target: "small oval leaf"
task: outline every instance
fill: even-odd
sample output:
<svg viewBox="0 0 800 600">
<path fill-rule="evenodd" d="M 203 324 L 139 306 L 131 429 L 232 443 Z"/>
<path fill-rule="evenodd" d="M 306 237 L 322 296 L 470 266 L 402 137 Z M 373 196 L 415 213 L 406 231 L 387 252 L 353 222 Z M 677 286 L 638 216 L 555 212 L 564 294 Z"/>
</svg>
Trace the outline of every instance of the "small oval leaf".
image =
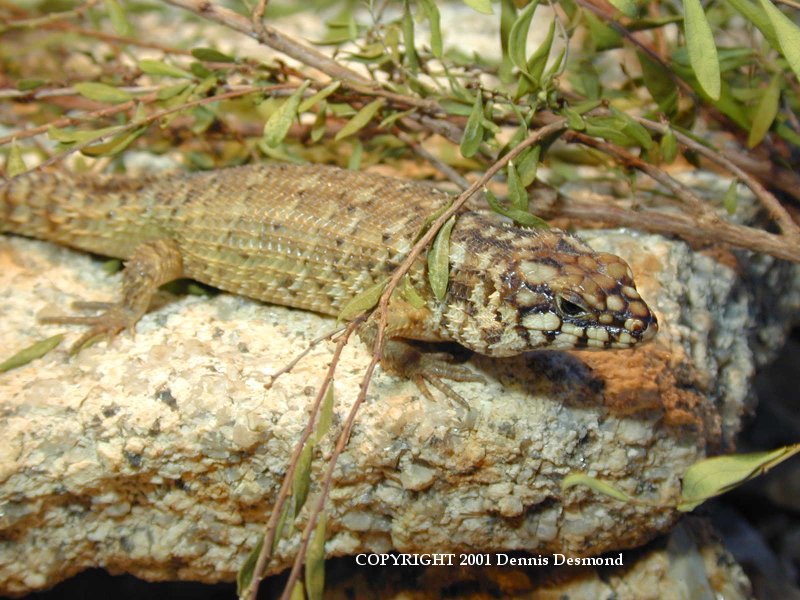
<svg viewBox="0 0 800 600">
<path fill-rule="evenodd" d="M 474 155 L 478 150 L 482 141 L 484 132 L 483 125 L 483 114 L 482 91 L 478 90 L 477 96 L 466 124 L 460 146 L 461 153 L 464 157 L 468 158 Z"/>
<path fill-rule="evenodd" d="M 22 366 L 29 363 L 34 360 L 43 356 L 58 346 L 64 338 L 64 334 L 59 334 L 39 341 L 18 352 L 0 364 L 0 373 Z"/>
<path fill-rule="evenodd" d="M 670 129 L 662 137 L 660 144 L 660 149 L 662 158 L 667 164 L 671 164 L 677 156 L 678 149 L 677 140 L 674 134 Z"/>
<path fill-rule="evenodd" d="M 156 60 L 143 59 L 138 62 L 139 67 L 145 74 L 170 77 L 183 78 L 193 78 L 192 74 L 178 67 Z"/>
<path fill-rule="evenodd" d="M 12 178 L 26 171 L 27 167 L 24 162 L 21 151 L 15 140 L 11 146 L 5 167 L 5 174 L 7 178 Z"/>
<path fill-rule="evenodd" d="M 721 86 L 720 69 L 717 51 L 712 31 L 701 4 L 699 0 L 683 0 L 684 10 L 684 25 L 689 61 L 700 85 L 705 92 L 711 99 L 716 100 L 720 99 Z"/>
<path fill-rule="evenodd" d="M 513 207 L 522 211 L 527 211 L 528 207 L 528 195 L 515 166 L 512 160 L 508 165 L 507 169 L 508 173 L 508 185 L 509 199 Z"/>
<path fill-rule="evenodd" d="M 796 76 L 800 79 L 800 28 L 778 9 L 768 0 L 759 0 L 764 11 L 765 11 L 780 45 L 780 49 Z"/>
<path fill-rule="evenodd" d="M 491 0 L 463 0 L 465 4 L 473 9 L 478 12 L 489 15 L 494 14 L 491 5 Z"/>
<path fill-rule="evenodd" d="M 682 479 L 682 501 L 678 508 L 682 512 L 690 511 L 708 499 L 721 494 L 767 471 L 800 451 L 800 443 L 770 451 L 745 454 L 738 454 L 714 457 L 702 460 L 690 466 L 686 471 Z"/>
<path fill-rule="evenodd" d="M 733 180 L 729 186 L 728 190 L 727 190 L 723 199 L 723 206 L 729 215 L 734 215 L 736 211 L 738 202 L 737 189 L 738 180 Z"/>
<path fill-rule="evenodd" d="M 322 600 L 324 590 L 325 568 L 325 548 L 327 517 L 326 513 L 322 512 L 319 516 L 310 542 L 307 551 L 305 559 L 305 585 L 308 600 Z"/>
<path fill-rule="evenodd" d="M 299 456 L 292 483 L 292 499 L 294 503 L 294 514 L 297 515 L 304 505 L 307 498 L 310 487 L 311 467 L 313 452 L 313 443 L 309 440 L 303 448 Z"/>
<path fill-rule="evenodd" d="M 613 498 L 623 502 L 630 502 L 634 500 L 633 498 L 621 490 L 610 484 L 590 476 L 583 473 L 571 473 L 562 480 L 561 489 L 565 490 L 571 487 L 580 485 L 585 486 L 599 493 Z"/>
<path fill-rule="evenodd" d="M 109 103 L 120 103 L 129 101 L 133 99 L 133 95 L 129 93 L 106 84 L 95 82 L 81 82 L 74 84 L 73 87 L 80 95 L 88 99 L 100 102 Z"/>
<path fill-rule="evenodd" d="M 288 132 L 297 114 L 298 109 L 304 93 L 310 82 L 305 80 L 301 86 L 296 89 L 289 98 L 280 105 L 272 114 L 267 121 L 264 127 L 263 136 L 264 142 L 270 147 L 274 148 L 281 144 Z"/>
<path fill-rule="evenodd" d="M 335 81 L 301 102 L 298 108 L 298 113 L 302 113 L 307 111 L 317 104 L 324 100 L 339 88 L 341 84 L 341 81 Z"/>
<path fill-rule="evenodd" d="M 358 294 L 346 303 L 338 315 L 338 319 L 342 321 L 348 321 L 365 312 L 373 308 L 378 302 L 389 279 L 374 284 Z"/>
<path fill-rule="evenodd" d="M 235 62 L 236 59 L 213 48 L 208 48 L 202 47 L 200 48 L 196 48 L 191 51 L 192 56 L 200 60 L 211 62 L 231 63 Z"/>
<path fill-rule="evenodd" d="M 768 87 L 764 92 L 758 104 L 755 109 L 751 128 L 748 137 L 747 144 L 749 148 L 753 148 L 761 142 L 768 132 L 778 113 L 781 90 L 781 81 L 786 75 L 782 73 L 773 77 Z"/>
<path fill-rule="evenodd" d="M 337 133 L 334 141 L 338 141 L 356 133 L 369 123 L 386 102 L 385 98 L 379 98 L 362 107 Z"/>
<path fill-rule="evenodd" d="M 444 224 L 435 237 L 427 256 L 429 282 L 435 297 L 440 301 L 444 299 L 446 292 L 449 279 L 449 259 L 450 235 L 455 222 L 455 215 Z"/>
<path fill-rule="evenodd" d="M 240 599 L 247 591 L 251 584 L 254 572 L 264 541 L 264 535 L 259 535 L 257 542 L 248 555 L 237 574 L 237 594 Z"/>
<path fill-rule="evenodd" d="M 517 17 L 512 26 L 509 34 L 508 47 L 508 53 L 512 63 L 523 72 L 527 72 L 527 39 L 531 21 L 534 13 L 538 5 L 538 0 L 534 0 L 528 4 L 522 12 Z"/>
</svg>

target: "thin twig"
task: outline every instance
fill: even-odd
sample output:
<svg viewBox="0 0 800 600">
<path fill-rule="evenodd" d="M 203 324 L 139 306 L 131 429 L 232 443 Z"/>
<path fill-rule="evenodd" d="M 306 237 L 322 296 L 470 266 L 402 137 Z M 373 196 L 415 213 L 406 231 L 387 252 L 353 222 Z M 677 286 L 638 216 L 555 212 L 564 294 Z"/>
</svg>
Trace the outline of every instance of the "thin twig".
<svg viewBox="0 0 800 600">
<path fill-rule="evenodd" d="M 87 0 L 85 3 L 71 10 L 50 13 L 44 16 L 3 22 L 0 26 L 0 32 L 16 29 L 42 27 L 59 20 L 69 19 L 80 15 L 99 3 L 100 0 Z"/>
<path fill-rule="evenodd" d="M 696 217 L 711 223 L 722 222 L 706 203 L 688 188 L 673 178 L 663 170 L 643 160 L 620 147 L 576 131 L 569 130 L 565 134 L 565 139 L 572 141 L 577 141 L 585 145 L 596 148 L 627 166 L 633 167 L 649 176 L 666 187 L 695 212 Z"/>
<path fill-rule="evenodd" d="M 711 149 L 703 144 L 697 142 L 690 137 L 669 127 L 668 125 L 643 118 L 634 117 L 639 123 L 648 128 L 664 134 L 670 131 L 680 143 L 700 154 L 729 171 L 750 188 L 778 225 L 783 233 L 793 238 L 800 238 L 800 228 L 776 197 L 772 194 L 756 179 L 729 159 L 723 151 Z"/>
<path fill-rule="evenodd" d="M 358 395 L 344 424 L 322 481 L 316 502 L 311 509 L 289 577 L 280 600 L 288 600 L 295 583 L 298 579 L 310 538 L 318 517 L 324 506 L 332 481 L 333 472 L 338 458 L 347 444 L 358 409 L 364 401 L 374 370 L 381 358 L 387 323 L 388 306 L 391 295 L 401 280 L 448 219 L 459 211 L 469 198 L 485 186 L 507 163 L 515 158 L 525 149 L 562 130 L 566 125 L 565 120 L 560 120 L 538 129 L 516 147 L 497 161 L 477 180 L 458 196 L 449 209 L 433 222 L 428 230 L 416 243 L 404 260 L 394 272 L 388 283 L 374 312 L 378 314 L 378 326 L 372 359 L 365 372 Z M 255 596 L 251 596 L 251 600 L 255 600 Z"/>
<path fill-rule="evenodd" d="M 256 600 L 258 589 L 266 567 L 269 561 L 277 532 L 277 525 L 283 508 L 290 495 L 290 490 L 299 458 L 308 440 L 313 433 L 315 420 L 322 402 L 332 381 L 342 351 L 353 332 L 362 323 L 363 317 L 349 323 L 337 343 L 325 377 L 320 387 L 316 398 L 310 409 L 308 420 L 305 428 L 294 448 L 287 467 L 276 501 L 265 528 L 264 540 L 253 573 L 249 588 L 243 592 L 243 596 Z"/>
<path fill-rule="evenodd" d="M 698 222 L 694 216 L 674 211 L 652 210 L 632 211 L 613 206 L 575 201 L 565 196 L 559 196 L 559 202 L 551 210 L 545 209 L 538 213 L 545 217 L 560 216 L 595 223 L 603 223 L 649 231 L 657 233 L 677 235 L 689 240 L 698 240 L 706 242 L 719 242 L 748 250 L 766 253 L 776 257 L 800 263 L 800 244 L 787 241 L 782 235 L 774 234 L 758 229 L 731 223 L 723 220 L 713 224 Z"/>
<path fill-rule="evenodd" d="M 73 153 L 122 133 L 147 125 L 167 115 L 193 107 L 202 105 L 270 89 L 271 86 L 264 87 L 252 86 L 184 103 L 178 106 L 156 112 L 139 121 L 132 121 L 117 128 L 106 134 L 72 146 L 66 150 L 52 156 L 41 163 L 15 176 L 20 177 L 58 162 Z M 286 87 L 282 84 L 275 87 Z"/>
<path fill-rule="evenodd" d="M 269 0 L 259 0 L 258 3 L 252 13 L 251 19 L 254 24 L 262 24 L 264 14 Z"/>
<path fill-rule="evenodd" d="M 469 187 L 469 181 L 465 178 L 456 170 L 445 163 L 428 151 L 408 134 L 399 130 L 395 135 L 415 152 L 419 156 L 426 161 L 430 163 L 446 177 L 457 185 L 463 190 Z"/>
<path fill-rule="evenodd" d="M 290 361 L 278 370 L 270 375 L 270 381 L 264 385 L 265 389 L 270 389 L 279 377 L 289 372 L 315 347 L 321 342 L 333 338 L 336 334 L 345 330 L 347 326 L 343 325 L 333 330 L 321 335 L 310 341 L 302 351 Z"/>
</svg>

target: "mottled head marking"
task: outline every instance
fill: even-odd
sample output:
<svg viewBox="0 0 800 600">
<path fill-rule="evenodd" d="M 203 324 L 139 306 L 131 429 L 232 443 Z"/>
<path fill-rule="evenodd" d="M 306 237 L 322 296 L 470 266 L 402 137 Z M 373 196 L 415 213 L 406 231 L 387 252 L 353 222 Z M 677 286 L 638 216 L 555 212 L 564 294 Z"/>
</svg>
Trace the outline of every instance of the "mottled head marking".
<svg viewBox="0 0 800 600">
<path fill-rule="evenodd" d="M 657 330 L 657 319 L 638 294 L 629 265 L 615 255 L 595 252 L 580 240 L 559 230 L 525 230 L 509 226 L 491 217 L 475 213 L 466 213 L 459 218 L 451 236 L 451 283 L 446 301 L 441 307 L 440 321 L 452 339 L 483 354 L 498 356 L 508 356 L 539 348 L 568 349 L 627 348 L 651 338 Z"/>
</svg>

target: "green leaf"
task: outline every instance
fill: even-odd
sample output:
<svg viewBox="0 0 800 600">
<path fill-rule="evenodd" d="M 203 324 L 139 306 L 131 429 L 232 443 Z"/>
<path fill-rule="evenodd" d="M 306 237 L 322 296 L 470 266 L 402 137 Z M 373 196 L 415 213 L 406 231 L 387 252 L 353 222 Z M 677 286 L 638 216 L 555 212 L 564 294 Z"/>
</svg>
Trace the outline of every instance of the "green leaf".
<svg viewBox="0 0 800 600">
<path fill-rule="evenodd" d="M 334 396 L 334 382 L 331 380 L 321 405 L 318 419 L 314 435 L 315 443 L 322 439 L 329 430 L 332 424 L 333 418 Z"/>
<path fill-rule="evenodd" d="M 112 26 L 115 32 L 121 36 L 130 36 L 133 30 L 128 20 L 124 9 L 117 0 L 105 0 L 105 6 L 110 18 Z"/>
<path fill-rule="evenodd" d="M 285 501 L 281 507 L 281 511 L 275 525 L 275 533 L 273 539 L 272 546 L 270 554 L 274 554 L 283 535 L 284 529 L 287 522 L 290 517 L 291 507 L 292 505 L 290 501 Z M 262 542 L 263 544 L 263 537 Z"/>
<path fill-rule="evenodd" d="M 38 358 L 42 357 L 59 345 L 65 336 L 62 333 L 39 341 L 18 352 L 0 364 L 0 373 L 25 365 Z"/>
<path fill-rule="evenodd" d="M 265 124 L 263 132 L 263 138 L 268 147 L 276 148 L 285 138 L 297 114 L 298 109 L 304 93 L 311 82 L 305 80 L 292 94 L 289 98 L 281 104 L 269 118 Z"/>
<path fill-rule="evenodd" d="M 482 91 L 479 89 L 469 117 L 466 124 L 460 146 L 461 153 L 464 157 L 468 158 L 474 155 L 478 150 L 482 141 L 484 132 L 483 125 L 483 114 Z"/>
<path fill-rule="evenodd" d="M 17 82 L 17 90 L 22 91 L 29 91 L 45 85 L 47 81 L 39 79 L 22 79 Z"/>
<path fill-rule="evenodd" d="M 578 485 L 585 486 L 599 493 L 627 503 L 635 500 L 623 491 L 608 483 L 583 473 L 571 473 L 562 480 L 561 487 L 562 491 Z"/>
<path fill-rule="evenodd" d="M 442 58 L 443 54 L 443 47 L 441 30 L 440 25 L 440 14 L 435 2 L 432 0 L 418 0 L 421 7 L 424 12 L 430 27 L 430 37 L 432 54 L 437 58 Z"/>
<path fill-rule="evenodd" d="M 348 321 L 376 306 L 386 286 L 388 278 L 372 285 L 361 292 L 347 302 L 338 315 L 338 320 L 343 321 Z"/>
<path fill-rule="evenodd" d="M 167 100 L 172 98 L 185 91 L 188 87 L 192 85 L 190 82 L 183 82 L 159 89 L 156 94 L 157 100 Z"/>
<path fill-rule="evenodd" d="M 402 20 L 403 39 L 405 51 L 405 63 L 411 73 L 417 73 L 419 69 L 419 60 L 416 52 L 415 43 L 414 23 L 408 0 L 404 0 L 404 10 Z"/>
<path fill-rule="evenodd" d="M 306 596 L 304 586 L 302 581 L 297 580 L 293 587 L 290 595 L 288 600 L 306 600 Z"/>
<path fill-rule="evenodd" d="M 662 137 L 660 144 L 660 150 L 662 158 L 667 164 L 671 164 L 677 156 L 678 149 L 677 140 L 674 134 L 670 129 Z"/>
<path fill-rule="evenodd" d="M 513 64 L 509 55 L 509 46 L 510 32 L 516 19 L 517 10 L 513 0 L 501 0 L 500 32 L 501 44 L 502 60 L 499 74 L 502 82 L 507 83 L 511 81 L 511 73 Z"/>
<path fill-rule="evenodd" d="M 383 106 L 387 101 L 383 98 L 379 98 L 362 107 L 337 133 L 334 139 L 338 141 L 356 133 L 368 124 Z"/>
<path fill-rule="evenodd" d="M 463 0 L 465 4 L 476 11 L 480 13 L 491 15 L 493 12 L 491 5 L 491 0 Z"/>
<path fill-rule="evenodd" d="M 800 451 L 800 443 L 770 451 L 745 454 L 738 454 L 714 457 L 699 461 L 688 468 L 682 477 L 682 501 L 677 508 L 681 511 L 688 512 L 708 499 L 721 494 L 767 471 Z"/>
<path fill-rule="evenodd" d="M 430 285 L 435 297 L 441 302 L 444 298 L 446 293 L 449 277 L 449 247 L 450 235 L 455 222 L 455 215 L 445 223 L 436 235 L 427 256 L 428 272 L 428 277 Z"/>
<path fill-rule="evenodd" d="M 582 117 L 574 110 L 569 107 L 565 107 L 562 111 L 563 116 L 566 118 L 568 127 L 571 129 L 578 131 L 581 131 L 585 129 L 586 125 Z"/>
<path fill-rule="evenodd" d="M 297 112 L 300 113 L 304 113 L 320 102 L 324 100 L 339 88 L 342 82 L 337 80 L 328 85 L 300 103 Z"/>
<path fill-rule="evenodd" d="M 325 135 L 327 120 L 326 114 L 327 110 L 327 103 L 323 100 L 310 131 L 310 137 L 312 142 L 316 143 Z"/>
<path fill-rule="evenodd" d="M 591 43 L 596 51 L 602 51 L 622 47 L 622 38 L 621 34 L 602 22 L 599 18 L 589 11 L 583 11 L 582 16 L 589 30 L 590 35 L 588 36 Z"/>
<path fill-rule="evenodd" d="M 142 59 L 138 64 L 143 73 L 151 75 L 192 79 L 194 75 L 178 67 L 156 60 Z"/>
<path fill-rule="evenodd" d="M 527 72 L 527 39 L 531 21 L 538 4 L 538 0 L 535 0 L 529 3 L 522 12 L 518 16 L 511 28 L 509 36 L 508 49 L 509 56 L 513 64 L 523 72 Z"/>
<path fill-rule="evenodd" d="M 527 74 L 535 86 L 539 86 L 552 46 L 556 24 L 555 18 L 551 23 L 547 35 L 543 41 L 530 57 L 527 62 Z"/>
<path fill-rule="evenodd" d="M 535 181 L 537 173 L 542 149 L 540 144 L 526 150 L 519 158 L 518 171 L 523 187 L 527 188 Z"/>
<path fill-rule="evenodd" d="M 247 557 L 237 573 L 237 596 L 241 599 L 251 584 L 254 572 L 264 541 L 264 535 L 259 535 L 256 543 L 249 553 Z"/>
<path fill-rule="evenodd" d="M 5 174 L 7 178 L 12 178 L 26 171 L 27 169 L 20 149 L 15 139 L 12 143 L 6 163 L 5 168 Z"/>
<path fill-rule="evenodd" d="M 756 26 L 768 42 L 773 49 L 780 50 L 780 44 L 768 16 L 758 5 L 747 0 L 726 0 L 726 2 L 732 6 L 746 18 L 751 23 Z"/>
<path fill-rule="evenodd" d="M 784 72 L 775 75 L 761 97 L 759 102 L 755 109 L 752 125 L 748 137 L 747 144 L 749 148 L 753 148 L 761 142 L 769 130 L 778 113 L 781 90 L 781 82 L 785 76 Z"/>
<path fill-rule="evenodd" d="M 118 89 L 112 86 L 96 82 L 81 82 L 74 84 L 73 87 L 80 95 L 91 100 L 107 103 L 120 103 L 129 101 L 133 99 L 133 95 L 127 92 Z"/>
<path fill-rule="evenodd" d="M 610 5 L 611 4 L 626 16 L 631 18 L 635 18 L 638 14 L 638 10 L 636 4 L 631 0 L 609 0 Z"/>
<path fill-rule="evenodd" d="M 501 205 L 494 194 L 485 187 L 483 193 L 491 209 L 499 214 L 511 219 L 517 224 L 521 226 L 534 228 L 547 229 L 550 228 L 546 221 L 528 212 L 520 210 L 516 208 L 507 208 Z"/>
<path fill-rule="evenodd" d="M 232 63 L 236 61 L 236 59 L 213 48 L 199 47 L 201 48 L 196 48 L 191 51 L 192 56 L 200 60 L 211 62 Z"/>
<path fill-rule="evenodd" d="M 86 147 L 81 150 L 82 154 L 93 157 L 110 156 L 117 154 L 125 149 L 146 131 L 146 127 L 140 127 L 133 131 L 124 132 L 104 142 Z"/>
<path fill-rule="evenodd" d="M 322 600 L 323 596 L 325 574 L 324 570 L 325 562 L 325 547 L 327 516 L 325 512 L 322 512 L 319 517 L 306 553 L 305 570 L 305 584 L 308 600 Z"/>
<path fill-rule="evenodd" d="M 409 303 L 413 308 L 418 309 L 423 308 L 426 304 L 423 298 L 419 294 L 411 282 L 410 278 L 407 273 L 401 281 L 400 288 L 400 296 Z"/>
<path fill-rule="evenodd" d="M 307 498 L 310 487 L 311 466 L 313 453 L 313 443 L 309 440 L 305 445 L 299 456 L 292 483 L 292 500 L 294 503 L 294 514 L 297 515 L 304 505 Z"/>
<path fill-rule="evenodd" d="M 779 10 L 768 0 L 760 0 L 761 6 L 766 13 L 773 28 L 779 43 L 781 52 L 798 78 L 800 78 L 800 28 L 789 19 L 784 13 Z"/>
<path fill-rule="evenodd" d="M 115 126 L 93 130 L 70 130 L 51 127 L 48 130 L 48 136 L 52 139 L 61 143 L 67 144 L 80 143 L 86 143 L 99 138 L 110 135 L 119 131 L 121 127 Z"/>
<path fill-rule="evenodd" d="M 707 95 L 714 100 L 719 100 L 721 83 L 718 55 L 711 28 L 699 0 L 683 0 L 684 10 L 684 25 L 689 61 L 699 83 Z"/>
<path fill-rule="evenodd" d="M 352 145 L 352 149 L 351 154 L 348 160 L 347 170 L 358 171 L 360 168 L 364 150 L 363 144 L 356 138 Z"/>
<path fill-rule="evenodd" d="M 734 179 L 729 186 L 723 198 L 723 206 L 729 215 L 734 215 L 736 211 L 738 202 L 737 189 L 738 181 Z"/>
<path fill-rule="evenodd" d="M 660 64 L 654 61 L 642 52 L 636 52 L 641 68 L 643 81 L 648 91 L 652 97 L 658 104 L 659 109 L 667 115 L 672 115 L 677 108 L 678 94 L 678 88 L 667 70 Z"/>
<path fill-rule="evenodd" d="M 513 162 L 509 162 L 507 167 L 508 177 L 508 183 L 509 199 L 513 207 L 524 212 L 528 210 L 528 197 L 527 192 L 517 172 L 517 170 Z"/>
</svg>

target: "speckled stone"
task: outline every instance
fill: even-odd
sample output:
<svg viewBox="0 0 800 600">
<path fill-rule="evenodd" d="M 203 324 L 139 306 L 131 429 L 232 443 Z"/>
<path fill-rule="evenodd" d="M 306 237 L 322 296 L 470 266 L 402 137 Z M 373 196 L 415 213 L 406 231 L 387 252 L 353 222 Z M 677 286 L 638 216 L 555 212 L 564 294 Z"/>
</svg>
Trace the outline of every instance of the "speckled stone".
<svg viewBox="0 0 800 600">
<path fill-rule="evenodd" d="M 428 402 L 412 383 L 378 373 L 345 453 L 340 459 L 329 504 L 329 556 L 369 552 L 527 551 L 582 556 L 636 546 L 671 527 L 678 515 L 670 510 L 623 504 L 581 488 L 559 489 L 565 474 L 585 470 L 653 503 L 674 501 L 683 469 L 713 449 L 723 448 L 736 430 L 749 398 L 749 379 L 756 361 L 780 344 L 779 329 L 760 347 L 750 341 L 759 324 L 752 293 L 728 264 L 658 236 L 592 231 L 583 236 L 596 249 L 618 253 L 631 263 L 642 295 L 655 309 L 662 327 L 655 341 L 634 351 L 557 353 L 541 352 L 504 360 L 473 356 L 467 364 L 487 381 L 453 385 L 470 404 L 470 413 L 447 400 Z M 335 323 L 330 319 L 228 295 L 178 298 L 164 294 L 131 335 L 126 334 L 69 358 L 65 347 L 0 377 L 0 592 L 16 594 L 45 587 L 93 565 L 150 579 L 230 580 L 260 532 L 333 347 L 324 343 L 266 391 L 268 376 Z M 48 244 L 7 236 L 0 239 L 0 345 L 7 354 L 66 328 L 36 324 L 36 315 L 63 313 L 74 299 L 104 300 L 114 296 L 120 275 L 107 276 L 91 257 Z M 335 432 L 355 395 L 369 354 L 359 341 L 346 348 L 336 376 Z M 797 270 L 774 261 L 761 269 L 762 278 L 774 281 L 771 320 L 797 307 Z M 295 534 L 278 546 L 276 570 L 286 565 L 299 540 Z M 313 482 L 332 446 L 326 438 L 315 453 Z M 68 342 L 77 338 L 80 328 L 68 328 Z"/>
</svg>

